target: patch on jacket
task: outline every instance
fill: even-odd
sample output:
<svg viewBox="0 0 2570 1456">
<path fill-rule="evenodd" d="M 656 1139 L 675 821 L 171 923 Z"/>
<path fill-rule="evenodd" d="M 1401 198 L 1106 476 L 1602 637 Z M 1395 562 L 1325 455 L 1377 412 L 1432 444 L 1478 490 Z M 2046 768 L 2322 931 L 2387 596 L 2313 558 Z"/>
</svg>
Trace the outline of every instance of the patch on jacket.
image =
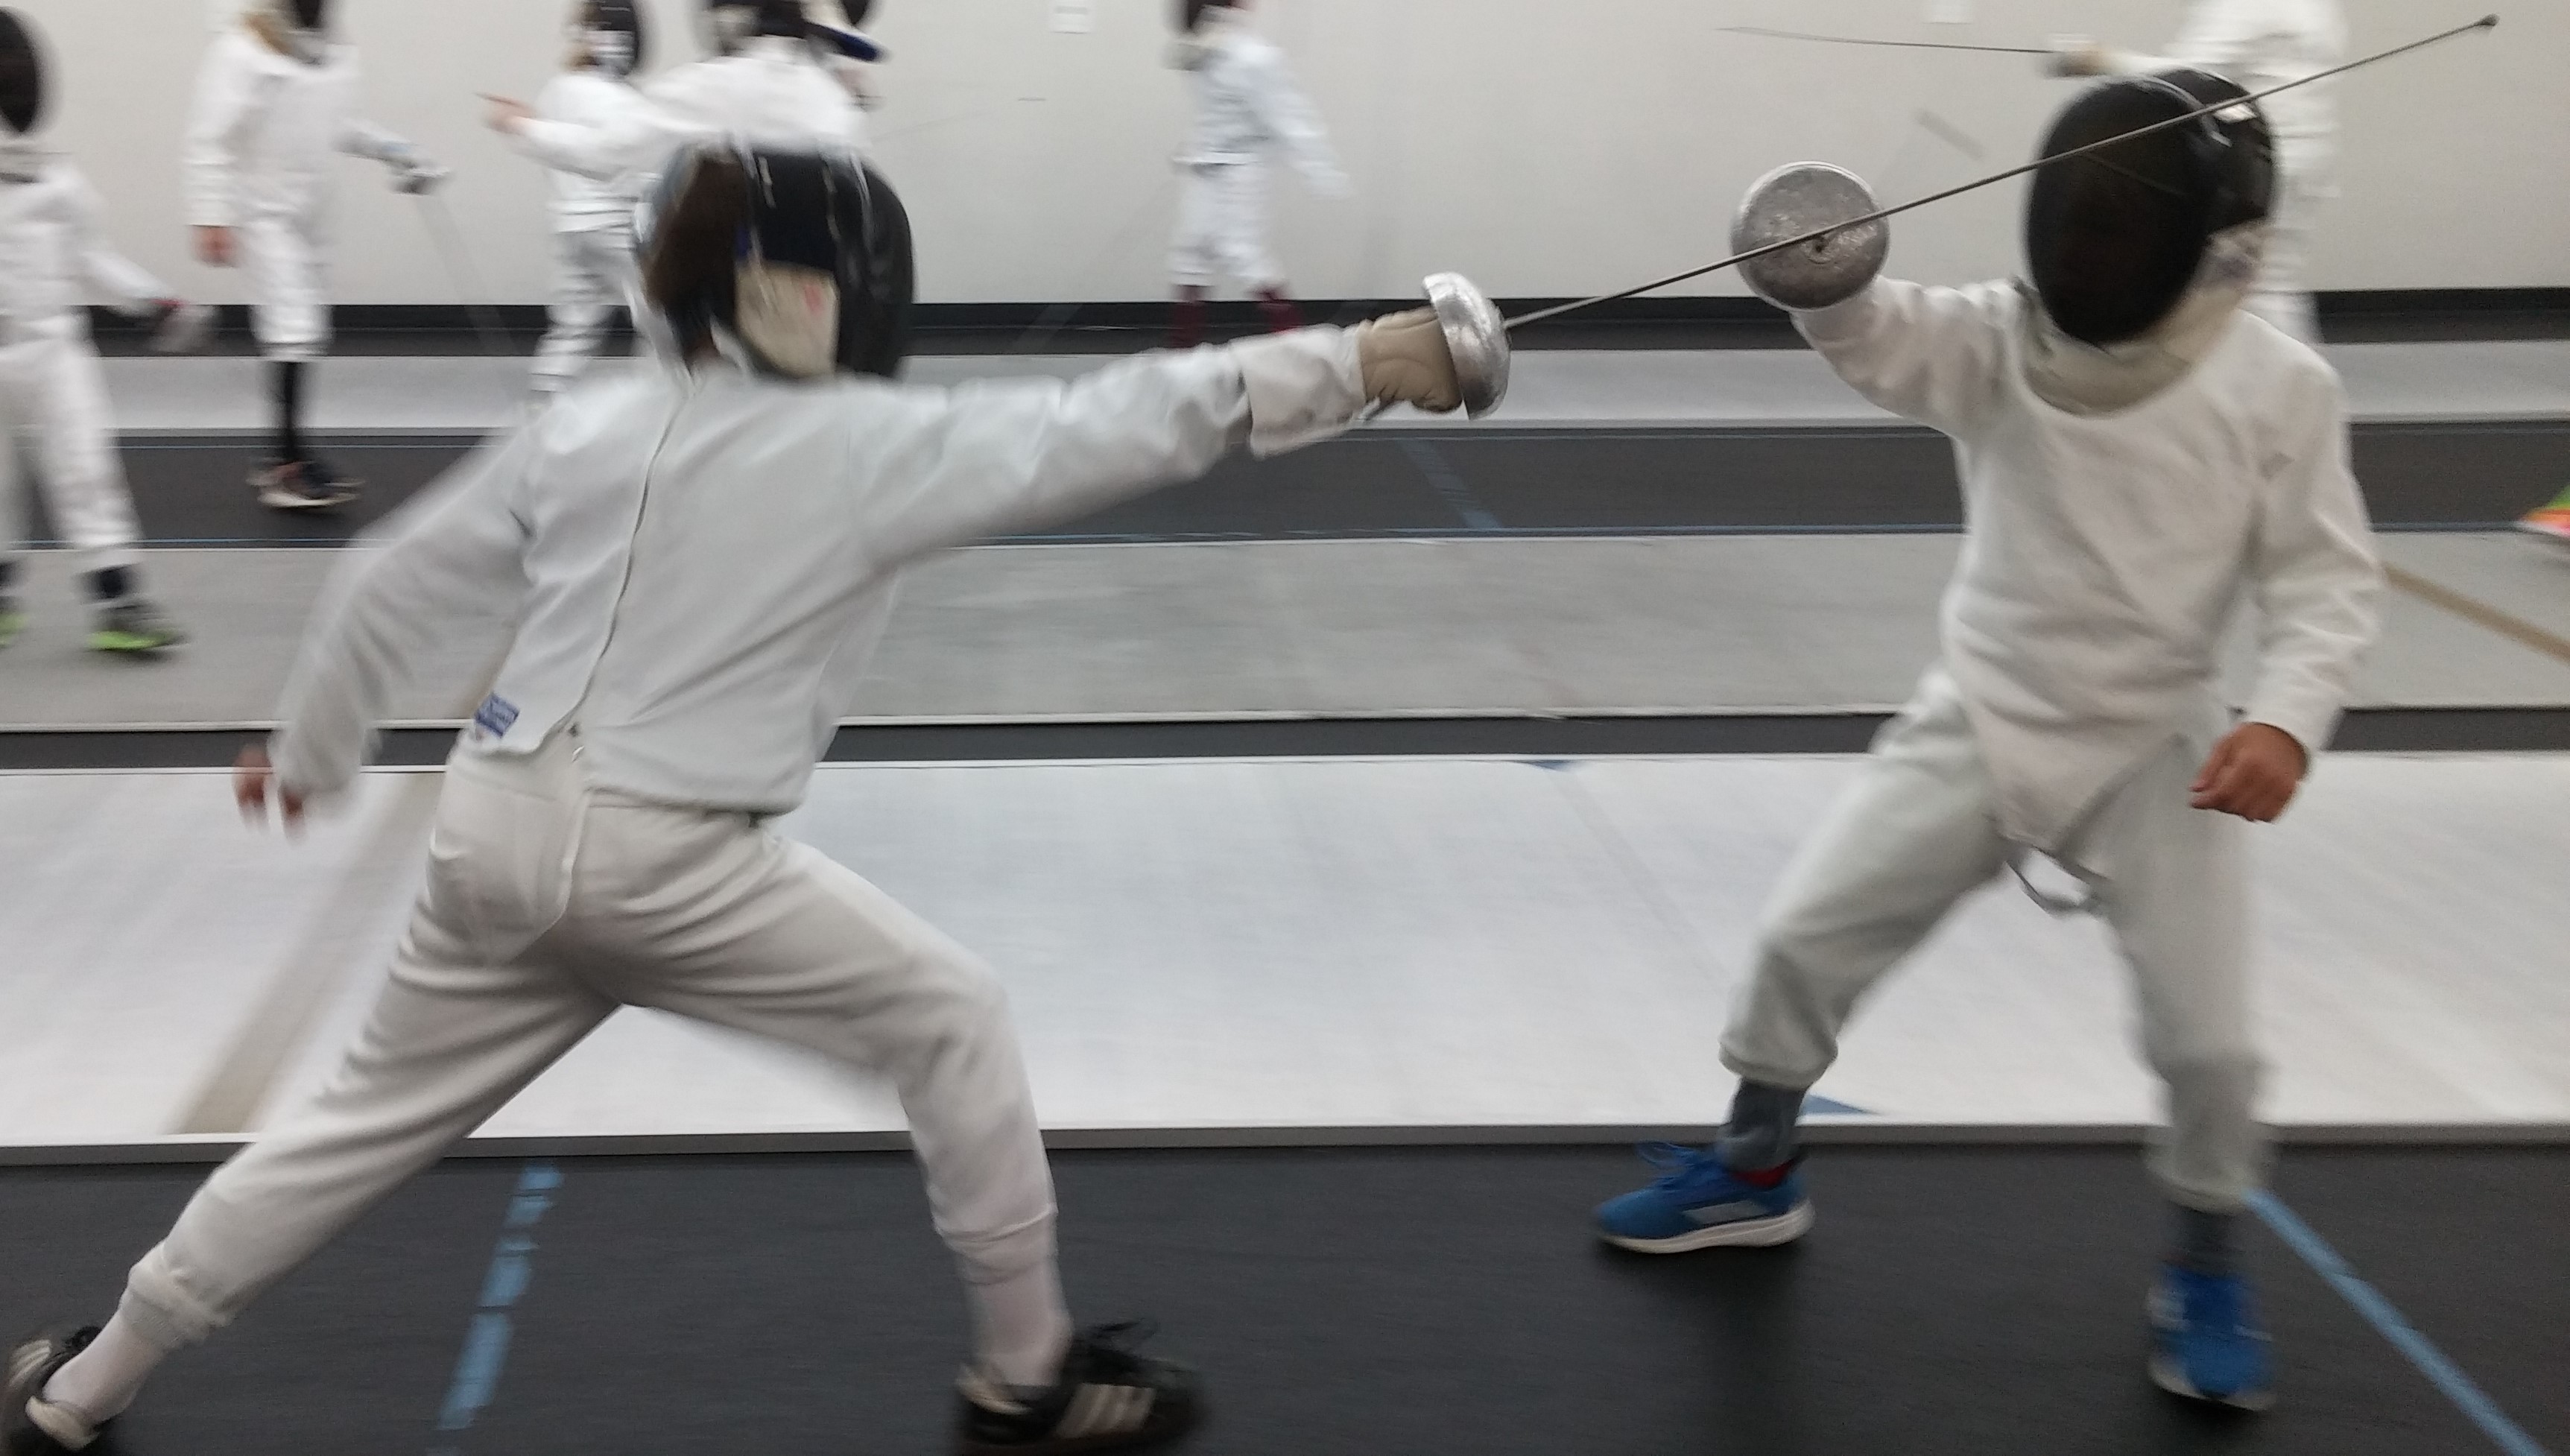
<svg viewBox="0 0 2570 1456">
<path fill-rule="evenodd" d="M 476 728 L 496 736 L 504 736 L 520 716 L 520 710 L 514 705 L 496 695 L 488 696 L 477 712 L 473 722 Z"/>
</svg>

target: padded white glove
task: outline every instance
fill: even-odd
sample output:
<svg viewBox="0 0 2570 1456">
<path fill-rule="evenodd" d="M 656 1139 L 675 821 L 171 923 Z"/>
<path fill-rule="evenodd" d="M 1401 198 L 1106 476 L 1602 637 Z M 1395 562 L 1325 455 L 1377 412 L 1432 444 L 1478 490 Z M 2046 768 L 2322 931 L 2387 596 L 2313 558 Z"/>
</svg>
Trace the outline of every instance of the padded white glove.
<svg viewBox="0 0 2570 1456">
<path fill-rule="evenodd" d="M 1357 326 L 1359 357 L 1364 393 L 1378 404 L 1407 403 L 1430 413 L 1448 413 L 1462 406 L 1461 382 L 1442 326 L 1434 309 L 1421 308 L 1380 317 Z"/>
</svg>

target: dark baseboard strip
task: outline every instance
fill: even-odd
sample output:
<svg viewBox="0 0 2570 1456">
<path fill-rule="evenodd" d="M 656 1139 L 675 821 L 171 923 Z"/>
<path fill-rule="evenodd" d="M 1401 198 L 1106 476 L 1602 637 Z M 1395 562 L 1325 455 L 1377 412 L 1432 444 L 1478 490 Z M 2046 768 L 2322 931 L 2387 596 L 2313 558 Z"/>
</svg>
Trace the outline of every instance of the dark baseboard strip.
<svg viewBox="0 0 2570 1456">
<path fill-rule="evenodd" d="M 1588 1125 L 1507 1127 L 1457 1126 L 1055 1129 L 1044 1138 L 1052 1151 L 1570 1147 L 1614 1146 L 1651 1141 L 1703 1143 L 1719 1130 L 1710 1125 Z M 899 1132 L 800 1132 L 796 1133 L 654 1135 L 470 1139 L 448 1155 L 460 1159 L 883 1154 L 909 1152 L 909 1136 Z M 2128 1147 L 2143 1144 L 2151 1129 L 2141 1124 L 1933 1124 L 1851 1117 L 1808 1121 L 1804 1138 L 1813 1145 L 1972 1148 Z M 2570 1146 L 2570 1123 L 2280 1125 L 2270 1130 L 2277 1144 L 2289 1148 L 2406 1148 L 2451 1149 Z M 193 1138 L 122 1143 L 0 1147 L 0 1168 L 218 1164 L 248 1144 L 246 1139 Z"/>
<path fill-rule="evenodd" d="M 2325 332 L 2334 342 L 2570 337 L 2570 287 L 2345 290 L 2320 294 L 2316 302 Z M 920 305 L 913 320 L 920 352 L 1122 352 L 1154 345 L 1168 328 L 1168 303 L 1154 298 L 1071 302 L 933 302 Z M 1520 348 L 1801 347 L 1785 313 L 1757 298 L 1733 296 L 1645 297 L 1594 306 L 1559 323 L 1529 330 L 1517 343 Z M 485 348 L 472 313 L 458 304 L 341 304 L 333 309 L 333 327 L 352 352 L 473 353 Z M 1314 322 L 1347 322 L 1418 304 L 1417 298 L 1357 299 L 1304 299 L 1303 312 Z M 502 326 L 513 345 L 531 350 L 547 326 L 545 305 L 510 302 L 482 313 Z M 148 331 L 106 308 L 92 309 L 93 332 L 103 350 L 117 355 L 145 352 Z M 1213 306 L 1212 323 L 1225 334 L 1255 332 L 1263 322 L 1248 300 L 1224 300 Z M 219 351 L 246 350 L 249 318 L 242 305 L 222 305 Z M 1514 315 L 1569 301 L 1555 296 L 1498 299 L 1503 312 Z"/>
<path fill-rule="evenodd" d="M 1129 722 L 868 725 L 840 728 L 825 761 L 840 763 L 1258 757 L 1480 756 L 1572 760 L 1599 756 L 1853 753 L 1863 751 L 1890 715 L 1877 712 L 1720 716 L 1359 718 Z M 2345 752 L 2497 752 L 2570 751 L 2570 708 L 2376 709 L 2350 713 L 2334 745 Z M 220 767 L 229 764 L 242 746 L 264 739 L 263 729 L 169 729 L 93 730 L 0 729 L 0 770 L 112 770 Z M 377 762 L 397 768 L 442 764 L 454 741 L 452 728 L 410 728 L 385 731 Z"/>
</svg>

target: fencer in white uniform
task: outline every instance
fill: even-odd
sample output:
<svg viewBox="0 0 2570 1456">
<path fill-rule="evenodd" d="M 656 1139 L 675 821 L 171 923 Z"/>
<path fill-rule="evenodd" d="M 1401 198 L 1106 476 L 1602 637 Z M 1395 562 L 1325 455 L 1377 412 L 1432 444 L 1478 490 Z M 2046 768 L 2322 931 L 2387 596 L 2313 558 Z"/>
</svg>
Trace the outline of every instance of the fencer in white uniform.
<svg viewBox="0 0 2570 1456">
<path fill-rule="evenodd" d="M 403 510 L 380 549 L 358 554 L 315 616 L 266 755 L 246 754 L 235 782 L 248 806 L 279 795 L 289 816 L 348 787 L 400 683 L 458 629 L 511 602 L 515 627 L 493 690 L 451 759 L 431 842 L 429 877 L 382 994 L 340 1071 L 212 1179 L 134 1273 L 120 1310 L 103 1332 L 19 1346 L 5 1415 L 76 1448 L 126 1406 L 163 1353 L 207 1337 L 363 1212 L 470 1132 L 622 1005 L 644 1005 L 790 1042 L 889 1077 L 907 1113 L 936 1227 L 959 1259 L 975 1316 L 977 1355 L 959 1386 L 963 1452 L 1084 1452 L 1167 1435 L 1194 1409 L 1190 1376 L 1070 1324 L 1055 1266 L 1054 1200 L 1021 1055 L 992 969 L 849 870 L 767 827 L 797 804 L 865 673 L 905 569 L 943 549 L 1075 516 L 1203 472 L 1234 446 L 1275 452 L 1343 431 L 1377 401 L 1456 408 L 1457 370 L 1432 313 L 1127 360 L 1071 382 L 1021 379 L 939 388 L 897 384 L 911 302 L 909 228 L 890 187 L 846 157 L 709 147 L 676 159 L 644 225 L 642 273 L 670 366 L 582 384 Z"/>
<path fill-rule="evenodd" d="M 183 344 L 188 330 L 202 332 L 206 311 L 180 302 L 166 284 L 125 257 L 104 237 L 104 203 L 79 167 L 35 139 L 48 111 L 51 77 L 33 27 L 13 11 L 0 10 L 0 648 L 10 645 L 24 628 L 25 614 L 18 595 L 25 482 L 32 464 L 57 533 L 74 554 L 98 608 L 89 646 L 104 652 L 148 654 L 179 645 L 186 636 L 173 618 L 143 596 L 137 518 L 119 456 L 109 399 L 84 306 L 92 296 L 162 325 L 165 346 Z"/>
<path fill-rule="evenodd" d="M 547 333 L 538 346 L 531 385 L 539 401 L 549 400 L 584 372 L 603 343 L 617 308 L 628 300 L 634 281 L 634 213 L 640 199 L 639 177 L 602 181 L 571 170 L 554 170 L 555 278 Z M 646 105 L 631 79 L 645 57 L 641 14 L 629 0 L 579 0 L 571 26 L 572 52 L 566 72 L 550 83 L 535 104 L 538 117 L 581 127 L 614 129 L 635 118 Z"/>
<path fill-rule="evenodd" d="M 2179 1393 L 2254 1408 L 2268 1399 L 2267 1338 L 2234 1249 L 2236 1215 L 2264 1173 L 2250 979 L 2247 824 L 2281 814 L 2332 733 L 2375 625 L 2381 574 L 2350 463 L 2342 382 L 2316 351 L 2245 308 L 2273 196 L 2253 121 L 2176 131 L 2038 172 L 2028 207 L 2029 279 L 1944 288 L 1879 279 L 1843 304 L 1796 315 L 1802 333 L 1842 377 L 1875 404 L 1953 437 L 1965 505 L 1962 557 L 1941 609 L 1941 654 L 1849 790 L 1794 858 L 1764 915 L 1751 974 L 1720 1043 L 1723 1061 L 1743 1079 L 1723 1139 L 1709 1150 L 1652 1150 L 1666 1177 L 1597 1211 L 1603 1237 L 1649 1253 L 1789 1241 L 1811 1226 L 1794 1126 L 1805 1092 L 1829 1069 L 1856 1004 L 1966 895 L 2034 855 L 2048 857 L 2080 880 L 2131 969 L 2144 1056 L 2166 1089 L 2167 1122 L 2150 1168 L 2176 1210 L 2170 1254 L 2154 1293 L 2153 1379 Z M 2182 114 L 2225 82 L 2203 76 L 2107 82 L 2071 104 L 2047 140 L 2044 157 Z M 2226 632 L 2244 603 L 2258 615 L 2258 673 L 2235 722 L 2220 680 Z"/>
<path fill-rule="evenodd" d="M 331 155 L 340 152 L 385 164 L 397 190 L 416 195 L 433 190 L 447 174 L 410 143 L 358 115 L 359 57 L 355 47 L 333 37 L 329 0 L 247 0 L 237 25 L 220 33 L 202 66 L 186 148 L 188 206 L 200 259 L 211 266 L 240 266 L 247 275 L 255 335 L 269 367 L 276 422 L 272 456 L 251 478 L 262 503 L 279 510 L 328 509 L 353 499 L 356 488 L 308 449 L 301 435 L 301 412 L 308 368 L 326 355 L 330 338 L 329 232 Z"/>
<path fill-rule="evenodd" d="M 1171 345 L 1189 348 L 1204 337 L 1208 294 L 1229 279 L 1254 296 L 1270 329 L 1292 328 L 1302 321 L 1268 242 L 1267 204 L 1269 159 L 1281 152 L 1321 196 L 1345 197 L 1350 188 L 1316 112 L 1295 81 L 1280 49 L 1253 30 L 1249 0 L 1180 0 L 1181 34 L 1170 49 L 1171 64 L 1188 76 L 1194 110 L 1189 135 L 1175 162 L 1183 178 L 1178 220 L 1169 270 L 1176 298 L 1170 334 Z"/>
<path fill-rule="evenodd" d="M 2222 75 L 2252 93 L 2304 79 L 2344 63 L 2351 39 L 2340 0 L 2193 0 L 2177 37 L 2159 55 L 2106 48 L 2085 37 L 2062 37 L 2054 43 L 2053 73 L 2066 76 L 2139 75 L 2182 66 Z M 2339 122 L 2333 82 L 2325 81 L 2281 93 L 2262 104 L 2276 136 L 2281 176 L 2266 261 L 2248 307 L 2305 343 L 2321 341 L 2309 278 L 2313 231 L 2322 206 L 2337 195 Z"/>
<path fill-rule="evenodd" d="M 767 145 L 826 144 L 863 152 L 869 139 L 865 112 L 822 64 L 812 46 L 801 0 L 724 0 L 705 9 L 707 42 L 717 55 L 663 72 L 642 88 L 645 106 L 610 123 L 586 124 L 544 119 L 512 100 L 495 100 L 489 125 L 513 139 L 522 153 L 551 168 L 604 181 L 648 184 L 666 158 L 681 148 L 725 137 Z"/>
</svg>

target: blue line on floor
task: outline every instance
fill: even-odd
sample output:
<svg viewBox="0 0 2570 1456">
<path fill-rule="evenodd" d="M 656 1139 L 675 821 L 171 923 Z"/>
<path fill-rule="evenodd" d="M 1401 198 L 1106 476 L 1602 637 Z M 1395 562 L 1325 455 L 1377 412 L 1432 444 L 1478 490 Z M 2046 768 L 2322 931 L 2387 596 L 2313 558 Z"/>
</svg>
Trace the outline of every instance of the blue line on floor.
<svg viewBox="0 0 2570 1456">
<path fill-rule="evenodd" d="M 1867 1110 L 1824 1097 L 1807 1094 L 1803 1106 L 1804 1112 L 1828 1115 L 1853 1116 L 1875 1116 Z"/>
<path fill-rule="evenodd" d="M 2547 1456 L 2546 1451 L 2519 1427 L 2455 1364 L 2409 1322 L 2392 1302 L 2356 1273 L 2327 1241 L 2272 1194 L 2262 1191 L 2250 1195 L 2249 1206 L 2267 1225 L 2328 1282 L 2496 1445 L 2510 1456 Z"/>
<path fill-rule="evenodd" d="M 530 1161 L 522 1171 L 453 1376 L 435 1427 L 442 1439 L 432 1447 L 431 1456 L 457 1456 L 456 1439 L 494 1399 L 513 1333 L 512 1309 L 525 1292 L 532 1278 L 532 1255 L 538 1245 L 532 1234 L 563 1183 L 563 1176 L 552 1162 Z"/>
<path fill-rule="evenodd" d="M 1469 529 L 1476 531 L 1498 531 L 1502 525 L 1478 499 L 1474 492 L 1432 442 L 1414 438 L 1401 440 L 1401 448 L 1450 508 L 1454 510 Z"/>
</svg>

